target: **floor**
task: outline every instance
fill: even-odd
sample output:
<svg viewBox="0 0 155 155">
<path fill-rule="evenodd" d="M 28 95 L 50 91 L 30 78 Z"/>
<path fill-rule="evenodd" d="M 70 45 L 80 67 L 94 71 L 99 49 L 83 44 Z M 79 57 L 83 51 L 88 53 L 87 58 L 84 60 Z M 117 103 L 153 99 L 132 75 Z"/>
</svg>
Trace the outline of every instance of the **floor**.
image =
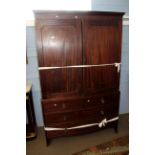
<svg viewBox="0 0 155 155">
<path fill-rule="evenodd" d="M 64 137 L 58 138 L 53 139 L 48 147 L 46 145 L 43 128 L 42 127 L 38 128 L 38 134 L 37 138 L 31 141 L 29 141 L 25 144 L 27 145 L 26 147 L 27 155 L 71 155 L 74 153 L 90 147 L 104 142 L 109 141 L 113 139 L 124 135 L 128 135 L 129 133 L 129 115 L 127 114 L 122 114 L 124 115 L 120 115 L 118 130 L 118 133 L 116 133 L 115 134 L 114 129 L 107 129 L 100 131 L 95 132 L 90 134 L 87 134 L 79 136 Z"/>
</svg>

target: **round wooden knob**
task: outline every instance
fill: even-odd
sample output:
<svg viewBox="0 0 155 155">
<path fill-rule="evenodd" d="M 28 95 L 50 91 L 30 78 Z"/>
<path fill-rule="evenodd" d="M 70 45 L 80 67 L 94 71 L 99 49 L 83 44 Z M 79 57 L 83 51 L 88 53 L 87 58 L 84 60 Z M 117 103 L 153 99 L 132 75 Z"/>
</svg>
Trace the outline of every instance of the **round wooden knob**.
<svg viewBox="0 0 155 155">
<path fill-rule="evenodd" d="M 87 102 L 89 103 L 90 101 L 88 98 Z"/>
<path fill-rule="evenodd" d="M 57 104 L 54 104 L 54 107 L 57 107 Z"/>
</svg>

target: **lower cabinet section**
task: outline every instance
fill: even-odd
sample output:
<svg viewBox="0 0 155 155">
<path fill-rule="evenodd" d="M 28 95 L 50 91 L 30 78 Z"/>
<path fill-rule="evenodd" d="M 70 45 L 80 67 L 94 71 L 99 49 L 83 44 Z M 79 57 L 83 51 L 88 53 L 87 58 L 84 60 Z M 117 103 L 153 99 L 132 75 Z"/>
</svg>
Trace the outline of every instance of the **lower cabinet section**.
<svg viewBox="0 0 155 155">
<path fill-rule="evenodd" d="M 112 92 L 114 93 L 110 93 L 86 96 L 79 96 L 67 98 L 54 98 L 43 100 L 42 101 L 42 105 L 44 117 L 45 130 L 46 136 L 47 141 L 52 138 L 60 136 L 74 135 L 78 134 L 87 133 L 98 130 L 110 127 L 116 128 L 114 129 L 117 130 L 118 117 L 119 101 L 119 92 Z"/>
</svg>

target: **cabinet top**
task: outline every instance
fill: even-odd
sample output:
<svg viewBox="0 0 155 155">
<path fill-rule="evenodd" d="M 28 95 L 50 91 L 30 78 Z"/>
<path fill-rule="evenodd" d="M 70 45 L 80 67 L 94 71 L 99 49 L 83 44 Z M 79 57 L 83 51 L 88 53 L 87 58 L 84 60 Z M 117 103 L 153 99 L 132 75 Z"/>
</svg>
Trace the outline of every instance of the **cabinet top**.
<svg viewBox="0 0 155 155">
<path fill-rule="evenodd" d="M 102 15 L 111 16 L 123 16 L 124 14 L 124 12 L 113 12 L 97 11 L 57 11 L 41 10 L 34 10 L 35 18 L 47 18 L 51 16 L 52 15 L 78 15 L 83 16 L 96 15 L 101 16 L 99 15 L 104 16 Z"/>
</svg>

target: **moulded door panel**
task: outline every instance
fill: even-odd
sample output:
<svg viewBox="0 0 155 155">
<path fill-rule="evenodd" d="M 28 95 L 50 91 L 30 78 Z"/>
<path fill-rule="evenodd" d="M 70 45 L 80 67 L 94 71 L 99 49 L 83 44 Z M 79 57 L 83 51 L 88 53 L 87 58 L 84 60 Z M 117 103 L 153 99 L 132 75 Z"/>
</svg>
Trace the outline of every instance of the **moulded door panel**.
<svg viewBox="0 0 155 155">
<path fill-rule="evenodd" d="M 84 68 L 84 85 L 85 91 L 86 93 L 90 93 L 106 91 L 118 90 L 119 88 L 119 73 L 117 71 L 117 67 L 113 66 L 102 66 L 104 67 L 98 66 L 100 67 L 96 67 Z"/>
<path fill-rule="evenodd" d="M 117 17 L 113 18 L 99 17 L 95 17 L 97 18 L 89 19 L 89 18 L 84 20 L 83 25 L 83 40 L 84 44 L 85 60 L 85 64 L 108 64 L 116 62 L 120 62 L 121 46 L 121 18 Z"/>
<path fill-rule="evenodd" d="M 44 21 L 40 27 L 41 38 L 42 44 L 42 49 L 41 53 L 42 57 L 39 59 L 39 63 L 40 67 L 44 67 L 61 66 L 77 65 L 81 65 L 82 61 L 81 39 L 81 22 L 80 20 L 70 19 L 63 20 L 65 19 L 58 19 L 60 20 L 56 20 Z"/>
<path fill-rule="evenodd" d="M 64 96 L 68 96 L 72 95 L 79 94 L 82 87 L 82 72 L 81 68 L 70 68 L 68 69 L 61 69 L 45 70 L 41 70 L 40 73 L 41 86 L 42 90 L 43 99 L 50 98 L 48 97 Z"/>
</svg>

